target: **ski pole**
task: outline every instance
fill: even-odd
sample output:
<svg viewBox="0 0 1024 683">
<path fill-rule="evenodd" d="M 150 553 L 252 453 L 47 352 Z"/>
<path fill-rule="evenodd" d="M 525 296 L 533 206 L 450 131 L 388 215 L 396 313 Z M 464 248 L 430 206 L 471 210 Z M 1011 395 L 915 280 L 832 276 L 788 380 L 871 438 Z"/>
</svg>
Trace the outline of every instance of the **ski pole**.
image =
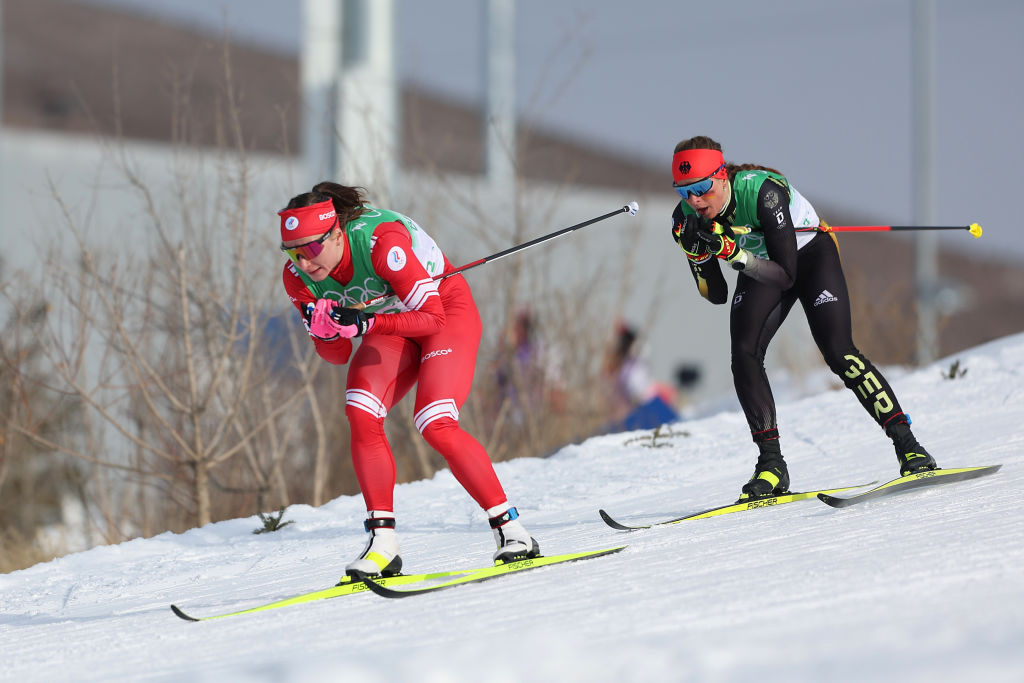
<svg viewBox="0 0 1024 683">
<path fill-rule="evenodd" d="M 633 201 L 616 210 L 577 224 L 573 225 L 484 257 L 463 265 L 450 271 L 433 276 L 432 280 L 439 281 L 492 261 L 497 260 L 558 237 L 562 235 L 594 224 L 623 213 L 631 215 L 637 215 L 639 208 L 637 202 Z M 352 306 L 352 308 L 361 309 L 378 304 L 392 295 L 385 294 Z"/>
<path fill-rule="evenodd" d="M 980 238 L 982 234 L 982 227 L 977 223 L 973 223 L 967 226 L 851 226 L 821 226 L 821 230 L 836 232 L 870 232 L 893 231 L 913 231 L 936 230 L 966 230 L 975 238 Z"/>
<path fill-rule="evenodd" d="M 799 232 L 805 232 L 819 230 L 826 232 L 867 232 L 900 231 L 949 230 L 967 230 L 974 238 L 980 238 L 982 234 L 982 227 L 977 223 L 973 223 L 967 226 L 886 226 L 882 225 L 870 226 L 822 226 L 802 228 L 795 228 Z M 748 234 L 752 229 L 748 226 L 733 226 L 732 229 L 735 234 Z"/>
</svg>

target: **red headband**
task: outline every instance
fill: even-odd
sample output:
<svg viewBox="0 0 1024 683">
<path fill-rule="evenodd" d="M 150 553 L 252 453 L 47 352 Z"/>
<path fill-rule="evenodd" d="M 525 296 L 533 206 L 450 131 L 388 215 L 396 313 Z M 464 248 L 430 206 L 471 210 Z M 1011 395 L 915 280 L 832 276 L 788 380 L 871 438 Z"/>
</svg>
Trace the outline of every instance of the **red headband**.
<svg viewBox="0 0 1024 683">
<path fill-rule="evenodd" d="M 321 235 L 328 232 L 336 222 L 336 213 L 332 200 L 326 200 L 309 206 L 282 210 L 277 213 L 281 218 L 281 238 L 283 242 Z"/>
<path fill-rule="evenodd" d="M 721 150 L 701 149 L 680 150 L 674 154 L 672 164 L 673 181 L 675 185 L 681 185 L 711 177 L 720 178 L 727 178 L 727 172 L 724 166 L 724 158 Z"/>
</svg>

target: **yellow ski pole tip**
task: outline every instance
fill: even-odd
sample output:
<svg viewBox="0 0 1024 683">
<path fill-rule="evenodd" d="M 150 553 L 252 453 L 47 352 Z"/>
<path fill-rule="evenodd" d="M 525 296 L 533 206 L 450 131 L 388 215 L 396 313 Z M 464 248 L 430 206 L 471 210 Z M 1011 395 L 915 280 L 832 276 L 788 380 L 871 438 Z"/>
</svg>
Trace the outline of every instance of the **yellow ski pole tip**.
<svg viewBox="0 0 1024 683">
<path fill-rule="evenodd" d="M 971 235 L 975 238 L 980 238 L 982 235 L 982 227 L 977 223 L 972 223 L 968 228 Z"/>
</svg>

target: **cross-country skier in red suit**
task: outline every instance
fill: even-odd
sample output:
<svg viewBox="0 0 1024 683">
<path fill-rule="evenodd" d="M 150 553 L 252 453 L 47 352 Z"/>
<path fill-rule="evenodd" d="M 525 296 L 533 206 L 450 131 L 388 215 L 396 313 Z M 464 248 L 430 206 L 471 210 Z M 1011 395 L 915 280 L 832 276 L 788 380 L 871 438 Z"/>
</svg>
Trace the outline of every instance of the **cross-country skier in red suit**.
<svg viewBox="0 0 1024 683">
<path fill-rule="evenodd" d="M 482 329 L 480 317 L 467 282 L 460 274 L 439 280 L 433 278 L 453 268 L 431 237 L 409 217 L 366 204 L 363 189 L 322 181 L 309 192 L 296 195 L 280 213 L 281 248 L 290 258 L 283 271 L 284 287 L 303 318 L 319 355 L 332 364 L 351 362 L 347 377 L 345 414 L 350 423 L 352 460 L 368 512 L 364 527 L 370 535 L 364 551 L 345 569 L 349 576 L 389 576 L 401 571 L 393 499 L 397 471 L 383 425 L 389 410 L 416 384 L 415 425 L 426 441 L 443 455 L 456 479 L 486 512 L 498 546 L 493 558 L 496 564 L 539 555 L 539 546 L 520 523 L 516 508 L 510 506 L 484 447 L 459 426 L 459 412 L 470 391 Z M 359 304 L 379 297 L 384 299 L 361 310 Z M 352 339 L 362 338 L 354 354 Z"/>
</svg>

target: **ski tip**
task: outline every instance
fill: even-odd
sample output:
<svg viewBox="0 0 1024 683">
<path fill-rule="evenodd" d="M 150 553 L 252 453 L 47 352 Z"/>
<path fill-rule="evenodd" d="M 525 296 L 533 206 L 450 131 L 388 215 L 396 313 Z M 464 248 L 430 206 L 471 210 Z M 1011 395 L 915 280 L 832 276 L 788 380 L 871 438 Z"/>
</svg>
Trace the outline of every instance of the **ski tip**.
<svg viewBox="0 0 1024 683">
<path fill-rule="evenodd" d="M 848 505 L 848 499 L 838 497 L 823 493 L 818 493 L 817 497 L 819 500 L 833 508 L 841 508 Z"/>
<path fill-rule="evenodd" d="M 175 605 L 173 603 L 170 607 L 173 613 L 180 618 L 186 621 L 195 622 L 201 621 L 200 619 L 190 616 L 185 613 L 179 608 Z"/>
<path fill-rule="evenodd" d="M 615 529 L 623 531 L 631 531 L 636 530 L 636 528 L 627 526 L 620 523 L 613 519 L 607 512 L 602 509 L 599 509 L 599 514 L 603 521 L 609 526 Z"/>
</svg>

